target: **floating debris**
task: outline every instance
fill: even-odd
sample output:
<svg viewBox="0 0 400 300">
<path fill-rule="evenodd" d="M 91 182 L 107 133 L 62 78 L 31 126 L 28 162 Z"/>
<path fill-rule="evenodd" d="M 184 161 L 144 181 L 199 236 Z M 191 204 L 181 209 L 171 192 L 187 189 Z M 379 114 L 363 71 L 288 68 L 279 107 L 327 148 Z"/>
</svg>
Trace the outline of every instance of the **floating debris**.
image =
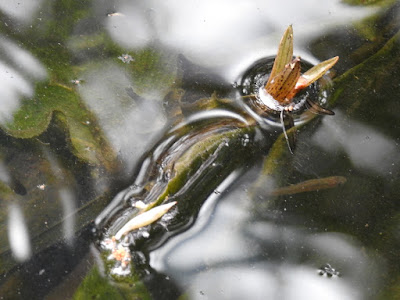
<svg viewBox="0 0 400 300">
<path fill-rule="evenodd" d="M 116 241 L 115 237 L 102 241 L 102 246 L 106 249 L 111 250 L 111 254 L 109 255 L 108 260 L 116 260 L 117 262 L 111 272 L 116 275 L 124 276 L 130 274 L 130 269 L 131 253 L 129 248 Z"/>
<path fill-rule="evenodd" d="M 126 15 L 123 14 L 118 12 L 114 12 L 112 13 L 108 13 L 107 16 L 108 17 L 124 16 Z"/>
<path fill-rule="evenodd" d="M 44 189 L 45 191 L 46 185 L 47 184 L 39 184 L 41 185 L 37 185 L 37 188 L 43 191 Z"/>
<path fill-rule="evenodd" d="M 147 211 L 137 216 L 132 219 L 121 228 L 115 235 L 115 240 L 119 240 L 125 235 L 131 231 L 148 225 L 154 222 L 160 218 L 172 208 L 177 202 L 173 202 L 158 206 Z"/>
<path fill-rule="evenodd" d="M 72 79 L 70 82 L 75 85 L 78 86 L 84 81 L 81 79 Z"/>
<path fill-rule="evenodd" d="M 131 231 L 145 226 L 150 224 L 154 222 L 160 218 L 178 202 L 173 202 L 158 206 L 133 218 L 127 223 L 117 232 L 115 236 L 106 239 L 101 242 L 101 247 L 106 250 L 110 250 L 111 254 L 108 256 L 108 260 L 112 260 L 116 261 L 116 265 L 112 268 L 111 273 L 115 275 L 124 276 L 130 274 L 130 269 L 131 253 L 129 248 L 124 241 L 120 242 L 119 240 L 125 235 Z M 148 232 L 144 232 L 143 236 L 147 238 L 149 236 Z"/>
<path fill-rule="evenodd" d="M 325 276 L 330 278 L 333 277 L 338 277 L 340 276 L 340 272 L 337 271 L 328 263 L 318 269 L 318 274 L 321 276 Z"/>
<path fill-rule="evenodd" d="M 117 58 L 120 59 L 123 63 L 127 63 L 128 64 L 132 61 L 134 61 L 133 57 L 131 55 L 127 54 L 123 54 Z"/>
<path fill-rule="evenodd" d="M 147 206 L 144 202 L 139 200 L 132 204 L 133 206 L 139 209 L 146 209 L 147 207 Z"/>
</svg>

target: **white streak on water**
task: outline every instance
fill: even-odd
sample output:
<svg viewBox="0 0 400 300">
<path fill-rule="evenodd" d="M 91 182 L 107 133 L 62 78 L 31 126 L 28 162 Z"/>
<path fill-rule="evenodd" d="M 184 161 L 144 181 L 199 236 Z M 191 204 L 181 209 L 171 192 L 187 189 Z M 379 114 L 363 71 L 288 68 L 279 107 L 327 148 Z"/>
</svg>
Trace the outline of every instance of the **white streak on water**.
<svg viewBox="0 0 400 300">
<path fill-rule="evenodd" d="M 63 214 L 64 216 L 62 224 L 63 226 L 63 230 L 64 238 L 66 242 L 68 245 L 72 245 L 74 239 L 75 227 L 75 215 L 76 217 L 75 208 L 76 207 L 73 195 L 72 195 L 70 190 L 65 189 L 61 189 L 59 192 L 60 197 L 63 210 Z"/>
<path fill-rule="evenodd" d="M 19 262 L 25 261 L 30 258 L 31 254 L 31 246 L 29 236 L 29 234 L 25 220 L 24 215 L 19 205 L 15 203 L 9 205 L 7 228 L 8 238 L 11 251 L 15 259 Z"/>
<path fill-rule="evenodd" d="M 400 161 L 400 157 L 399 148 L 394 141 L 390 137 L 385 135 L 374 128 L 357 121 L 349 119 L 340 111 L 335 111 L 335 116 L 332 118 L 323 118 L 322 125 L 314 135 L 312 139 L 316 144 L 328 152 L 332 152 L 344 150 L 356 168 L 368 170 L 381 175 L 391 176 L 394 171 L 397 171 L 397 166 Z"/>
</svg>

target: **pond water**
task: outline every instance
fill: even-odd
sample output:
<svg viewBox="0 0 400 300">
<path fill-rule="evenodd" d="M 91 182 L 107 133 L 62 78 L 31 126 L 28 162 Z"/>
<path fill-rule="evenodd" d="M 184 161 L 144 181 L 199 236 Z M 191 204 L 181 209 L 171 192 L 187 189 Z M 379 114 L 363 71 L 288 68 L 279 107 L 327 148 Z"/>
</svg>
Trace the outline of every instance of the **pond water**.
<svg viewBox="0 0 400 300">
<path fill-rule="evenodd" d="M 399 23 L 400 3 L 396 1 L 292 1 L 142 1 L 23 1 L 0 1 L 0 204 L 2 208 L 0 216 L 0 299 L 395 299 L 400 297 L 400 204 L 400 122 Z M 335 112 L 334 116 L 319 116 L 298 127 L 296 147 L 291 155 L 279 124 L 261 124 L 243 108 L 242 75 L 258 60 L 276 55 L 281 36 L 290 23 L 294 31 L 294 54 L 313 64 L 335 56 L 341 57 L 328 76 L 333 78 L 325 106 Z M 113 235 L 121 223 L 136 214 L 142 204 L 167 202 L 169 197 L 178 203 L 156 223 L 129 234 L 131 257 L 129 273 L 112 276 L 113 263 L 101 246 L 101 241 Z M 272 193 L 282 187 L 290 187 L 292 192 Z M 310 180 L 317 180 L 317 185 L 309 188 Z"/>
</svg>

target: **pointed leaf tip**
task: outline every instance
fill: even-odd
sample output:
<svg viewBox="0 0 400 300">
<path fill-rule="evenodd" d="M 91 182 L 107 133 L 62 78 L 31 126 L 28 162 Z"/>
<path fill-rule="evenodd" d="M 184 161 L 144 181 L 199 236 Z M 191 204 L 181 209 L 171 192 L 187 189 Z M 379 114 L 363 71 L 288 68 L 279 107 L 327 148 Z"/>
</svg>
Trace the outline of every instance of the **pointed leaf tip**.
<svg viewBox="0 0 400 300">
<path fill-rule="evenodd" d="M 159 219 L 173 207 L 177 202 L 175 201 L 163 205 L 157 206 L 143 213 L 138 215 L 133 218 L 128 222 L 115 234 L 115 239 L 119 240 L 126 234 L 131 231 L 151 224 Z"/>
<path fill-rule="evenodd" d="M 292 61 L 293 57 L 293 30 L 292 25 L 289 25 L 289 26 L 284 33 L 281 39 L 278 50 L 270 76 L 266 85 L 266 87 L 268 87 L 273 78 L 279 73 L 283 71 L 286 65 Z"/>
<path fill-rule="evenodd" d="M 337 56 L 330 59 L 324 61 L 313 67 L 306 72 L 300 76 L 294 88 L 290 94 L 286 97 L 289 99 L 293 98 L 299 91 L 307 87 L 319 79 L 330 69 L 335 65 L 339 58 L 338 56 Z"/>
<path fill-rule="evenodd" d="M 311 84 L 322 77 L 324 74 L 336 64 L 339 58 L 338 56 L 337 56 L 330 59 L 324 61 L 313 67 L 303 74 L 302 78 L 306 81 L 301 84 L 305 84 L 307 85 L 302 88 L 304 88 Z"/>
</svg>

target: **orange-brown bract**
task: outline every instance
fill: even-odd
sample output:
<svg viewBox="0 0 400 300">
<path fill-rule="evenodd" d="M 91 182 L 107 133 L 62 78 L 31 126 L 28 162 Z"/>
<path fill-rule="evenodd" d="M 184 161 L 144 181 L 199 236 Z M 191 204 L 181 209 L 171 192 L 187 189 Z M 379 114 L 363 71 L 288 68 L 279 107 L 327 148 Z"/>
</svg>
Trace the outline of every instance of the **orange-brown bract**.
<svg viewBox="0 0 400 300">
<path fill-rule="evenodd" d="M 270 76 L 265 86 L 266 91 L 277 101 L 283 105 L 289 104 L 291 99 L 300 91 L 308 86 L 323 76 L 339 59 L 337 56 L 320 63 L 303 74 L 300 73 L 301 68 L 300 61 L 300 57 L 293 58 L 293 30 L 291 24 L 285 32 L 281 40 Z"/>
</svg>

